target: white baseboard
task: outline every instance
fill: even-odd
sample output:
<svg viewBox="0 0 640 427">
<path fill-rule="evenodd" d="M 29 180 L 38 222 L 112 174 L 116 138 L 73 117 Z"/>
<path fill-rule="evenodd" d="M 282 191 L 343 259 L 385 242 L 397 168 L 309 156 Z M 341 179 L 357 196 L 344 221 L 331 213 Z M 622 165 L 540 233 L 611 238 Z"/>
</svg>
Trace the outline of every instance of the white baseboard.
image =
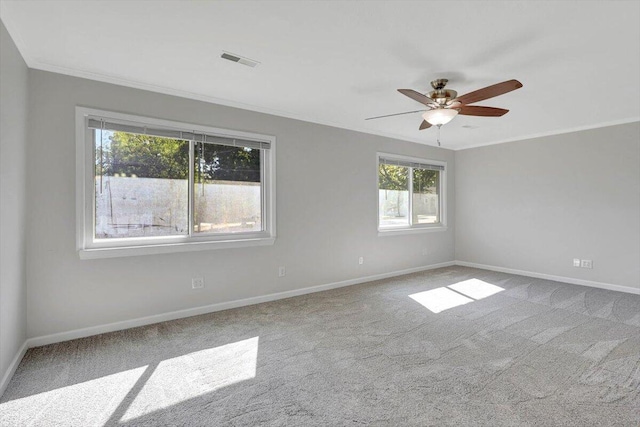
<svg viewBox="0 0 640 427">
<path fill-rule="evenodd" d="M 615 291 L 640 295 L 640 289 L 627 286 L 606 283 L 566 277 L 540 273 L 526 271 L 502 267 L 456 260 L 455 265 L 470 267 L 494 271 L 550 280 L 567 283 Z"/>
<path fill-rule="evenodd" d="M 28 348 L 28 341 L 25 341 L 19 349 L 15 355 L 12 361 L 7 370 L 4 374 L 0 383 L 0 397 L 3 395 L 10 381 L 18 367 Z"/>
<path fill-rule="evenodd" d="M 28 348 L 41 346 L 99 334 L 132 328 L 167 321 L 225 310 L 293 297 L 377 280 L 454 265 L 454 261 L 442 263 L 368 276 L 337 282 L 254 297 L 192 308 L 113 323 L 31 338 L 27 340 Z"/>
</svg>

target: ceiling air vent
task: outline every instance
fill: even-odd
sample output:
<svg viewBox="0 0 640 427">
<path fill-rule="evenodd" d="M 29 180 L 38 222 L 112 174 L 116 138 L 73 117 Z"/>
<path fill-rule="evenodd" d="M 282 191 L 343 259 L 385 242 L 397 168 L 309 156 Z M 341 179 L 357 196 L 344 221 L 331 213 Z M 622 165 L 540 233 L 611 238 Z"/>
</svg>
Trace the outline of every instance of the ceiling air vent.
<svg viewBox="0 0 640 427">
<path fill-rule="evenodd" d="M 223 51 L 221 58 L 231 61 L 235 62 L 251 67 L 255 67 L 260 64 L 258 61 L 252 60 L 248 58 L 242 57 L 235 54 L 230 53 L 226 52 Z"/>
</svg>

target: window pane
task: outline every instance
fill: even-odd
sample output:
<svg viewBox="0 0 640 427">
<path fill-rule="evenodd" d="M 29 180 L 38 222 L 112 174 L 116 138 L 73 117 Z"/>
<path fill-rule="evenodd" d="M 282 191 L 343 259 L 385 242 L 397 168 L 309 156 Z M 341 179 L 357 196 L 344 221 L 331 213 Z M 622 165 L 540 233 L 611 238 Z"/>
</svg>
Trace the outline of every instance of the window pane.
<svg viewBox="0 0 640 427">
<path fill-rule="evenodd" d="M 189 149 L 188 141 L 142 135 L 123 132 L 94 130 L 94 151 L 96 156 L 95 171 L 95 235 L 96 239 L 180 235 L 188 234 L 188 181 Z"/>
<path fill-rule="evenodd" d="M 401 166 L 379 164 L 379 215 L 380 227 L 399 226 L 409 226 L 409 184 L 408 180 L 409 172 L 409 168 Z"/>
<path fill-rule="evenodd" d="M 439 203 L 439 186 L 440 172 L 438 171 L 419 169 L 413 169 L 413 192 L 412 199 L 413 205 L 412 210 L 413 220 L 413 224 L 428 224 L 440 222 Z"/>
<path fill-rule="evenodd" d="M 195 151 L 194 178 L 194 233 L 225 233 L 254 232 L 262 230 L 262 216 L 261 161 L 260 150 L 248 148 L 218 145 L 209 143 L 197 143 Z"/>
</svg>

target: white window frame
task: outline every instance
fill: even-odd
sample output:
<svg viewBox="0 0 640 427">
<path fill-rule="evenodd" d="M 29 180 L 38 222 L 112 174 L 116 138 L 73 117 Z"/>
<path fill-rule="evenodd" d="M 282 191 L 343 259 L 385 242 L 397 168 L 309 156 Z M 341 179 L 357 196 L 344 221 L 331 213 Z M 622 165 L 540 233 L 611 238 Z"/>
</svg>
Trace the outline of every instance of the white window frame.
<svg viewBox="0 0 640 427">
<path fill-rule="evenodd" d="M 77 249 L 81 259 L 105 258 L 217 249 L 256 246 L 273 245 L 276 237 L 276 199 L 275 176 L 276 140 L 274 136 L 251 133 L 140 116 L 82 107 L 76 107 L 76 207 Z M 262 223 L 264 227 L 263 231 L 257 232 L 219 234 L 215 233 L 193 234 L 193 190 L 191 171 L 189 181 L 189 235 L 124 238 L 95 239 L 95 179 L 93 135 L 88 126 L 88 119 L 97 117 L 108 121 L 136 123 L 145 126 L 184 130 L 229 138 L 235 138 L 270 143 L 270 148 L 261 152 Z M 190 157 L 195 152 L 190 148 Z"/>
<path fill-rule="evenodd" d="M 442 161 L 408 156 L 389 153 L 378 152 L 376 155 L 376 198 L 377 222 L 378 236 L 387 236 L 411 234 L 417 233 L 446 231 L 448 229 L 447 224 L 447 204 L 446 200 L 447 184 L 447 176 L 448 170 L 446 161 Z M 380 226 L 379 174 L 380 158 L 441 166 L 445 169 L 440 171 L 439 194 L 439 201 L 440 222 L 429 224 L 412 224 L 413 214 L 413 177 L 411 173 L 408 180 L 409 200 L 409 207 L 408 211 L 409 225 Z"/>
</svg>

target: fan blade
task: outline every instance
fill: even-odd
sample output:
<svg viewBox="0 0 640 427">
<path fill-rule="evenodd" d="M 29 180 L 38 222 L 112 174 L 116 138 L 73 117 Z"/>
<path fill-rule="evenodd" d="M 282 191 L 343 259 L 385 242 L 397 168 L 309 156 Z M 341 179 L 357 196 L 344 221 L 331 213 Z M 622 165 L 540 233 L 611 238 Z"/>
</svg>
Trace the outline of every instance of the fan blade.
<svg viewBox="0 0 640 427">
<path fill-rule="evenodd" d="M 490 86 L 468 93 L 457 98 L 454 100 L 466 105 L 470 104 L 491 98 L 501 95 L 520 88 L 524 85 L 516 80 L 510 80 Z"/>
<path fill-rule="evenodd" d="M 367 118 L 364 120 L 369 120 L 383 118 L 389 117 L 396 116 L 421 112 L 425 111 L 423 108 L 422 110 L 410 111 L 408 112 L 398 113 L 387 115 L 373 117 Z"/>
<path fill-rule="evenodd" d="M 423 120 L 419 128 L 419 130 L 423 130 L 428 128 L 432 126 L 431 124 L 424 120 Z"/>
<path fill-rule="evenodd" d="M 478 106 L 474 106 L 464 105 L 458 109 L 460 115 L 476 116 L 491 117 L 499 117 L 509 112 L 509 110 L 505 109 L 490 107 Z"/>
<path fill-rule="evenodd" d="M 438 104 L 430 98 L 420 93 L 410 89 L 398 89 L 398 93 L 399 92 L 408 97 L 414 100 L 427 106 L 438 106 Z"/>
</svg>

